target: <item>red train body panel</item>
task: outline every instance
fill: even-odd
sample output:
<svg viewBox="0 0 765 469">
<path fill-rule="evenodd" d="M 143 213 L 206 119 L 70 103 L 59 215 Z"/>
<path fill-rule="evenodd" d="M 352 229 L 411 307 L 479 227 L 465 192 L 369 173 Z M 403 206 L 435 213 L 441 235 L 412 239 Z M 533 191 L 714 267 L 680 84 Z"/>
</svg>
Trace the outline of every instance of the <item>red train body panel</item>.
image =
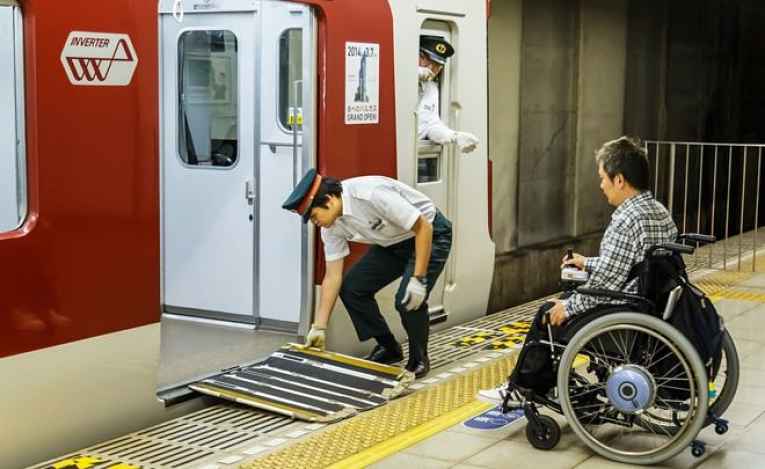
<svg viewBox="0 0 765 469">
<path fill-rule="evenodd" d="M 0 235 L 0 326 L 4 340 L 0 341 L 0 358 L 148 324 L 159 321 L 160 289 L 158 120 L 158 49 L 157 10 L 155 2 L 114 1 L 94 7 L 92 1 L 47 2 L 32 0 L 22 2 L 24 24 L 28 214 L 20 229 Z M 323 172 L 343 178 L 367 174 L 396 175 L 395 112 L 392 14 L 387 1 L 306 1 L 317 9 L 319 22 L 318 99 L 318 168 Z M 75 86 L 70 83 L 59 58 L 70 31 L 108 32 L 129 34 L 139 61 L 129 86 Z M 372 126 L 348 126 L 343 123 L 344 89 L 344 43 L 350 40 L 380 43 L 380 124 Z"/>
</svg>

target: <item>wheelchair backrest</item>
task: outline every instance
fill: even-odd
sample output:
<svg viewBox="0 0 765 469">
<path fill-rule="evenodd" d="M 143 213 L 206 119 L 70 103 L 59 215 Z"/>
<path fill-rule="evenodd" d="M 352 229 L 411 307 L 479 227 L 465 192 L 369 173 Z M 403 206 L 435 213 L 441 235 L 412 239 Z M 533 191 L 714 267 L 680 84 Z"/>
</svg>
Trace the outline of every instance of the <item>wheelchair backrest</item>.
<svg viewBox="0 0 765 469">
<path fill-rule="evenodd" d="M 686 267 L 681 255 L 675 252 L 655 251 L 649 255 L 632 269 L 629 278 L 638 278 L 638 294 L 645 297 L 654 303 L 657 316 L 661 317 L 665 309 L 670 294 L 676 287 L 687 283 Z"/>
</svg>

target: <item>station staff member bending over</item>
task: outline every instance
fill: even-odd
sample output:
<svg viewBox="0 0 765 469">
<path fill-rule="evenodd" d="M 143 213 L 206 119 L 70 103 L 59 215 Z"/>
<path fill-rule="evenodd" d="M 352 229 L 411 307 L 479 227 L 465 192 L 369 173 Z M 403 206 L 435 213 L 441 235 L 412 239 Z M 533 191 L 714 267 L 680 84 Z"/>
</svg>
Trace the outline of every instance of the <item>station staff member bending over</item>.
<svg viewBox="0 0 765 469">
<path fill-rule="evenodd" d="M 423 140 L 427 139 L 439 144 L 455 143 L 464 154 L 474 151 L 479 141 L 477 137 L 469 133 L 452 130 L 442 122 L 439 113 L 439 87 L 437 81 L 447 59 L 454 54 L 454 49 L 448 42 L 437 36 L 421 36 L 418 75 L 419 81 L 418 124 L 418 139 Z"/>
<path fill-rule="evenodd" d="M 380 363 L 391 364 L 403 359 L 402 349 L 390 330 L 375 299 L 375 293 L 398 278 L 403 277 L 395 296 L 395 305 L 409 338 L 409 358 L 406 368 L 420 378 L 426 375 L 430 368 L 427 350 L 429 327 L 427 298 L 446 262 L 451 248 L 452 233 L 451 224 L 425 195 L 396 180 L 380 176 L 366 176 L 340 181 L 317 174 L 315 170 L 309 170 L 282 206 L 301 215 L 305 224 L 309 219 L 320 228 L 325 251 L 326 271 L 321 287 L 319 308 L 313 325 L 306 339 L 306 345 L 324 349 L 325 331 L 338 294 L 349 313 L 360 341 L 375 338 L 377 344 L 366 359 Z M 370 244 L 369 251 L 343 276 L 344 258 L 350 254 L 348 241 Z"/>
</svg>

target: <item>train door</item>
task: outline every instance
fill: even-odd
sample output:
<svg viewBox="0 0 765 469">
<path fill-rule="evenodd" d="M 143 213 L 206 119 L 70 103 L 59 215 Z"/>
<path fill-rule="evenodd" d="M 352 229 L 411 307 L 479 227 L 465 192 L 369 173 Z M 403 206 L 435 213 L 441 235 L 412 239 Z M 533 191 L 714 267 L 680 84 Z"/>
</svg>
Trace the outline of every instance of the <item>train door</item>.
<svg viewBox="0 0 765 469">
<path fill-rule="evenodd" d="M 261 255 L 259 261 L 261 276 L 260 315 L 262 323 L 274 328 L 291 330 L 303 319 L 309 322 L 311 293 L 308 263 L 311 251 L 307 242 L 308 227 L 302 223 L 300 217 L 281 208 L 282 203 L 308 168 L 312 166 L 311 145 L 303 145 L 303 141 L 310 142 L 312 132 L 313 82 L 303 77 L 312 77 L 314 49 L 312 12 L 309 7 L 296 3 L 280 1 L 264 1 L 263 6 L 260 91 L 260 126 L 259 159 L 261 179 L 259 208 L 262 222 L 259 239 Z"/>
<path fill-rule="evenodd" d="M 453 175 L 455 166 L 453 160 L 456 154 L 452 145 L 440 145 L 428 140 L 420 140 L 417 147 L 416 188 L 430 197 L 443 213 L 454 222 L 456 214 L 456 205 L 450 195 L 451 188 L 455 187 L 451 179 Z M 438 82 L 440 93 L 439 113 L 443 122 L 449 125 L 451 60 L 448 60 L 440 76 Z M 442 318 L 446 313 L 443 306 L 443 299 L 449 268 L 439 278 L 429 298 L 429 306 L 431 321 L 436 321 Z M 444 21 L 426 20 L 423 24 L 420 34 L 443 37 L 448 42 L 453 43 L 450 25 Z"/>
<path fill-rule="evenodd" d="M 160 7 L 162 51 L 161 66 L 162 134 L 163 312 L 265 326 L 296 332 L 311 290 L 302 287 L 308 270 L 306 263 L 307 230 L 300 220 L 279 207 L 294 185 L 296 174 L 313 164 L 307 146 L 302 144 L 302 129 L 308 129 L 311 112 L 302 105 L 313 86 L 302 81 L 305 70 L 314 62 L 301 59 L 312 52 L 313 40 L 311 10 L 297 3 L 275 1 L 222 0 L 215 2 L 162 0 Z"/>
</svg>

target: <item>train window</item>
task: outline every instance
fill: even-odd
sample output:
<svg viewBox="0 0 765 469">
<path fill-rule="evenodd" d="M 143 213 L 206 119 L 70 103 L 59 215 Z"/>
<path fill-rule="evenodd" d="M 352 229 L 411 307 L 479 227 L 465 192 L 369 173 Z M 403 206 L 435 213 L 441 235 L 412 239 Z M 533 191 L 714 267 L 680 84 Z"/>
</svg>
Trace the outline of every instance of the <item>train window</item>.
<svg viewBox="0 0 765 469">
<path fill-rule="evenodd" d="M 14 2 L 0 1 L 0 83 L 4 84 L 0 89 L 0 232 L 10 231 L 18 228 L 26 217 L 27 208 L 26 197 L 26 164 L 24 114 L 24 93 L 22 22 L 21 14 L 19 8 L 14 6 Z"/>
<path fill-rule="evenodd" d="M 238 75 L 237 37 L 231 32 L 224 30 L 196 30 L 183 33 L 179 39 L 179 115 L 178 136 L 180 156 L 184 163 L 192 167 L 209 168 L 220 168 L 231 167 L 236 163 L 238 154 Z"/>
<path fill-rule="evenodd" d="M 418 162 L 417 183 L 427 183 L 439 181 L 440 177 L 439 171 L 440 163 L 440 155 L 436 155 L 431 157 L 419 157 Z"/>
<path fill-rule="evenodd" d="M 284 31 L 280 37 L 279 44 L 279 104 L 278 108 L 280 125 L 286 130 L 291 130 L 293 123 L 301 124 L 300 120 L 302 103 L 300 89 L 295 82 L 302 79 L 302 29 L 292 28 Z"/>
</svg>

